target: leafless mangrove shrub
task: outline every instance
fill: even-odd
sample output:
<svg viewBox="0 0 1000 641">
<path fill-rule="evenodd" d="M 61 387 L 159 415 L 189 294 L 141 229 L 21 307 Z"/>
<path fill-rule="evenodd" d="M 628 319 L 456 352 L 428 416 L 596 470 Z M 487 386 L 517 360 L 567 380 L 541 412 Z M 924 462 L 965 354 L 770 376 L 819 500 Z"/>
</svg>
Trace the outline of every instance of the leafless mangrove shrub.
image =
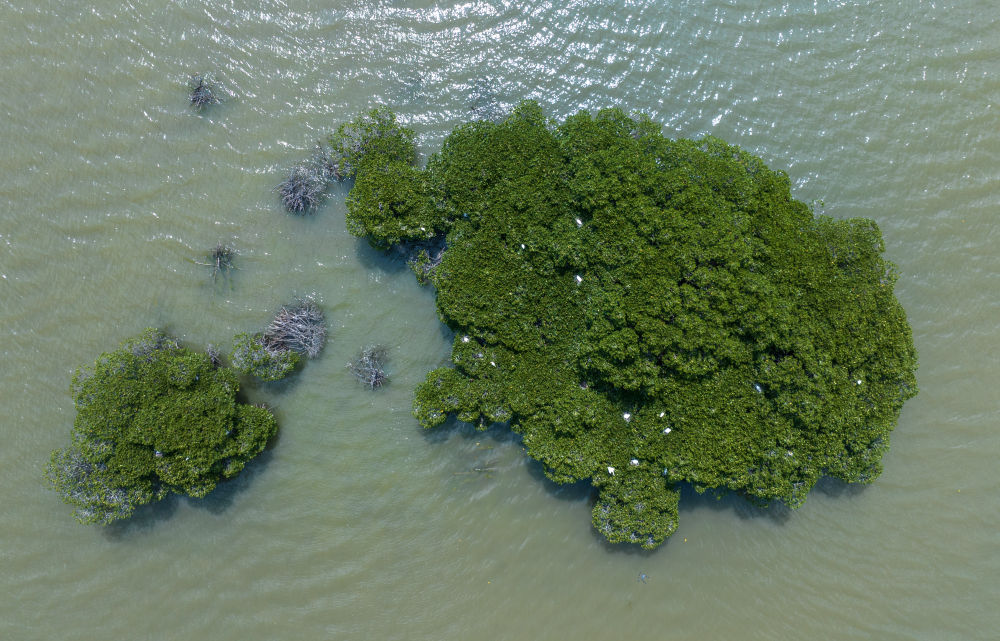
<svg viewBox="0 0 1000 641">
<path fill-rule="evenodd" d="M 388 377 L 384 370 L 384 366 L 387 359 L 387 351 L 382 345 L 371 345 L 362 349 L 357 358 L 348 365 L 349 370 L 360 382 L 371 390 L 375 390 L 387 382 Z"/>
<path fill-rule="evenodd" d="M 292 351 L 312 357 L 317 356 L 323 348 L 326 338 L 327 330 L 324 313 L 312 299 L 299 299 L 290 305 L 282 307 L 265 331 L 263 336 L 264 344 L 269 351 Z"/>
<path fill-rule="evenodd" d="M 329 182 L 330 170 L 325 162 L 321 164 L 311 161 L 306 161 L 292 168 L 287 178 L 276 187 L 283 206 L 289 213 L 303 215 L 310 213 L 318 207 Z"/>
</svg>

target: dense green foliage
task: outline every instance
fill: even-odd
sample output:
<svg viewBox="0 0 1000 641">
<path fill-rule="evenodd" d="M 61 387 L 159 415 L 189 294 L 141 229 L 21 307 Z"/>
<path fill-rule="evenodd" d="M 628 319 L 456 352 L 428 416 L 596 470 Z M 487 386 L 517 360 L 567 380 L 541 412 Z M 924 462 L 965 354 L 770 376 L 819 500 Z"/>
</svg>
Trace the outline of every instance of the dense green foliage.
<svg viewBox="0 0 1000 641">
<path fill-rule="evenodd" d="M 412 166 L 415 158 L 414 132 L 395 123 L 395 115 L 385 109 L 376 109 L 340 127 L 330 141 L 334 151 L 334 164 L 347 168 L 356 181 L 348 198 L 349 212 L 347 218 L 348 229 L 356 235 L 368 237 L 374 246 L 384 250 L 398 243 L 429 240 L 441 231 L 435 222 L 434 209 L 426 173 Z"/>
<path fill-rule="evenodd" d="M 551 479 L 562 484 L 588 478 L 600 490 L 592 522 L 609 540 L 655 547 L 677 529 L 678 482 L 690 482 L 696 489 L 727 488 L 761 501 L 780 500 L 796 508 L 823 474 L 854 482 L 871 482 L 877 475 L 902 403 L 916 393 L 916 355 L 905 313 L 892 293 L 896 275 L 884 258 L 880 231 L 871 220 L 816 218 L 807 206 L 791 197 L 787 175 L 767 168 L 761 160 L 718 139 L 669 140 L 647 119 L 631 119 L 618 110 L 576 114 L 558 126 L 545 118 L 537 105 L 526 102 L 502 123 L 476 122 L 455 129 L 423 170 L 406 161 L 362 163 L 348 204 L 352 230 L 381 248 L 421 234 L 446 233 L 447 249 L 429 278 L 436 287 L 439 316 L 456 332 L 451 367 L 437 369 L 417 388 L 414 413 L 426 428 L 438 425 L 451 415 L 481 427 L 507 421 Z"/>
<path fill-rule="evenodd" d="M 265 381 L 275 381 L 283 378 L 292 372 L 299 360 L 299 354 L 293 351 L 285 349 L 270 349 L 263 334 L 257 334 L 239 333 L 234 338 L 234 348 L 230 356 L 231 365 L 237 371 L 243 374 L 257 377 Z"/>
<path fill-rule="evenodd" d="M 129 517 L 136 508 L 173 492 L 199 498 L 207 495 L 220 480 L 237 475 L 248 461 L 260 453 L 277 429 L 274 417 L 267 409 L 237 402 L 238 380 L 233 370 L 214 367 L 208 355 L 187 350 L 158 330 L 149 329 L 114 352 L 103 354 L 91 370 L 78 370 L 73 382 L 76 411 L 72 445 L 53 454 L 46 476 L 68 504 L 74 505 L 77 519 L 85 523 L 107 523 Z"/>
</svg>

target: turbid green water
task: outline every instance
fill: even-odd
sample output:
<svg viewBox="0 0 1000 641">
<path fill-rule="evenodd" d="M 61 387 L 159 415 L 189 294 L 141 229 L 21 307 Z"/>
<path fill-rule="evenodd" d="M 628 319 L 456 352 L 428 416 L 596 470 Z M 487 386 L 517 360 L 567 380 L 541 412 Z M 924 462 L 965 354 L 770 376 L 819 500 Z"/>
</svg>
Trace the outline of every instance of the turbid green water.
<svg viewBox="0 0 1000 641">
<path fill-rule="evenodd" d="M 0 640 L 541 639 L 996 639 L 1000 628 L 1000 431 L 1000 347 L 1000 257 L 996 219 L 1000 205 L 1000 13 L 992 0 L 925 2 L 734 1 L 406 2 L 41 2 L 0 2 L 0 353 L 0 498 Z M 309 220 L 283 214 L 271 189 L 323 132 L 377 102 L 388 102 L 420 135 L 422 153 L 430 153 L 453 126 L 468 119 L 472 88 L 493 87 L 503 103 L 534 97 L 556 116 L 612 104 L 648 113 L 679 137 L 715 133 L 788 171 L 800 200 L 822 199 L 830 216 L 876 218 L 902 275 L 896 292 L 909 314 L 920 355 L 920 395 L 905 406 L 880 480 L 863 490 L 825 482 L 798 511 L 752 509 L 736 497 L 719 501 L 685 490 L 678 534 L 654 553 L 607 546 L 591 529 L 587 488 L 555 488 L 500 429 L 481 434 L 462 427 L 423 433 L 410 415 L 412 387 L 448 356 L 450 339 L 435 317 L 432 292 L 418 287 L 409 271 L 346 234 L 342 190 Z M 262 328 L 276 308 L 295 294 L 316 296 L 331 318 L 332 342 L 292 382 L 247 391 L 272 405 L 281 423 L 281 436 L 263 459 L 205 501 L 169 500 L 112 529 L 79 526 L 40 478 L 50 451 L 67 440 L 74 413 L 68 387 L 73 370 L 148 325 L 165 327 L 193 345 L 227 344 L 234 333 Z M 362 390 L 345 370 L 345 363 L 368 341 L 390 347 L 392 383 L 376 394 Z M 186 106 L 186 75 L 211 71 L 232 97 L 199 117 Z M 193 263 L 218 241 L 232 241 L 241 252 L 231 287 L 212 284 L 207 270 Z"/>
</svg>

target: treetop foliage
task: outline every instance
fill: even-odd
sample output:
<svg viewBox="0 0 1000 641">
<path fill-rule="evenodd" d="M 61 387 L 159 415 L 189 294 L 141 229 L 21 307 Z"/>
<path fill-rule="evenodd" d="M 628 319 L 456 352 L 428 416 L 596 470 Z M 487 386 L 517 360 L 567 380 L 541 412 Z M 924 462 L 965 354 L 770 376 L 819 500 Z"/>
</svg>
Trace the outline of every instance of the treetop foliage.
<svg viewBox="0 0 1000 641">
<path fill-rule="evenodd" d="M 456 332 L 450 366 L 432 370 L 416 392 L 414 413 L 425 428 L 441 424 L 450 414 L 481 427 L 508 422 L 551 479 L 562 484 L 588 478 L 600 490 L 592 522 L 610 540 L 656 547 L 677 529 L 677 483 L 690 482 L 696 489 L 727 488 L 761 501 L 780 500 L 796 508 L 823 474 L 855 483 L 876 479 L 903 402 L 916 393 L 916 355 L 905 313 L 893 294 L 895 267 L 884 259 L 881 233 L 873 220 L 818 217 L 791 196 L 788 177 L 747 152 L 718 139 L 670 140 L 648 118 L 631 118 L 618 109 L 579 113 L 558 124 L 546 118 L 538 104 L 527 102 L 501 122 L 475 122 L 456 128 L 423 170 L 412 166 L 412 134 L 402 129 L 406 153 L 362 159 L 348 203 L 348 228 L 378 248 L 444 235 L 447 247 L 429 278 L 436 288 L 438 315 Z"/>
<path fill-rule="evenodd" d="M 248 461 L 260 453 L 278 428 L 269 410 L 237 401 L 238 380 L 232 369 L 215 367 L 207 354 L 190 351 L 159 330 L 150 329 L 123 344 L 117 351 L 103 354 L 91 369 L 80 369 L 72 381 L 76 413 L 71 446 L 54 452 L 46 476 L 68 504 L 74 505 L 76 518 L 85 523 L 107 523 L 129 517 L 137 507 L 166 496 L 170 492 L 196 497 L 206 496 L 219 481 L 237 475 Z"/>
<path fill-rule="evenodd" d="M 263 333 L 250 334 L 246 333 L 239 333 L 234 338 L 234 347 L 230 357 L 232 368 L 245 375 L 252 375 L 264 381 L 273 381 L 280 380 L 294 371 L 296 365 L 299 361 L 299 354 L 291 350 L 278 348 L 266 338 Z"/>
</svg>

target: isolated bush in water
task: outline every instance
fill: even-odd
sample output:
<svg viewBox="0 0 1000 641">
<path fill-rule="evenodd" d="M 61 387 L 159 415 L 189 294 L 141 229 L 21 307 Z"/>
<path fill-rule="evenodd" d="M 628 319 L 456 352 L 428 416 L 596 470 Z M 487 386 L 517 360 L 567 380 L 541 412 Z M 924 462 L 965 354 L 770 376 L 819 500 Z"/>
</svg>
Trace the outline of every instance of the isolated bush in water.
<svg viewBox="0 0 1000 641">
<path fill-rule="evenodd" d="M 219 275 L 222 275 L 224 279 L 228 279 L 234 266 L 234 262 L 237 254 L 236 248 L 220 242 L 210 251 L 207 257 L 207 262 L 193 261 L 197 264 L 210 267 L 212 268 L 212 276 L 213 282 L 217 281 Z"/>
<path fill-rule="evenodd" d="M 388 162 L 397 162 L 408 166 L 414 162 L 416 151 L 413 131 L 398 124 L 392 111 L 384 107 L 379 107 L 359 116 L 351 121 L 340 125 L 335 133 L 329 137 L 331 173 L 338 179 L 354 178 L 364 162 L 373 162 L 376 167 Z"/>
<path fill-rule="evenodd" d="M 76 415 L 71 446 L 54 452 L 45 475 L 59 494 L 75 508 L 75 516 L 83 523 L 108 523 L 129 517 L 137 507 L 173 493 L 203 498 L 222 480 L 236 475 L 248 461 L 260 453 L 278 428 L 272 414 L 264 408 L 237 402 L 238 380 L 232 369 L 215 367 L 208 355 L 180 347 L 176 341 L 158 330 L 147 329 L 143 334 L 124 343 L 117 351 L 103 354 L 91 369 L 78 371 L 73 382 Z"/>
<path fill-rule="evenodd" d="M 690 482 L 698 491 L 726 487 L 759 501 L 780 500 L 796 508 L 823 474 L 862 484 L 877 477 L 903 402 L 916 393 L 916 355 L 905 313 L 893 294 L 895 268 L 884 259 L 881 232 L 872 220 L 820 218 L 791 196 L 789 178 L 748 153 L 718 139 L 668 140 L 654 123 L 613 110 L 576 114 L 560 124 L 547 119 L 535 103 L 524 103 L 501 123 L 478 121 L 455 129 L 423 170 L 391 160 L 362 160 L 357 183 L 348 200 L 348 227 L 379 248 L 410 240 L 414 230 L 446 234 L 446 247 L 427 276 L 436 288 L 438 314 L 456 334 L 450 366 L 433 370 L 418 388 L 413 412 L 426 428 L 441 424 L 450 414 L 483 428 L 507 420 L 550 479 L 560 483 L 589 479 L 599 491 L 592 522 L 609 540 L 655 547 L 677 529 L 678 482 Z"/>
</svg>

